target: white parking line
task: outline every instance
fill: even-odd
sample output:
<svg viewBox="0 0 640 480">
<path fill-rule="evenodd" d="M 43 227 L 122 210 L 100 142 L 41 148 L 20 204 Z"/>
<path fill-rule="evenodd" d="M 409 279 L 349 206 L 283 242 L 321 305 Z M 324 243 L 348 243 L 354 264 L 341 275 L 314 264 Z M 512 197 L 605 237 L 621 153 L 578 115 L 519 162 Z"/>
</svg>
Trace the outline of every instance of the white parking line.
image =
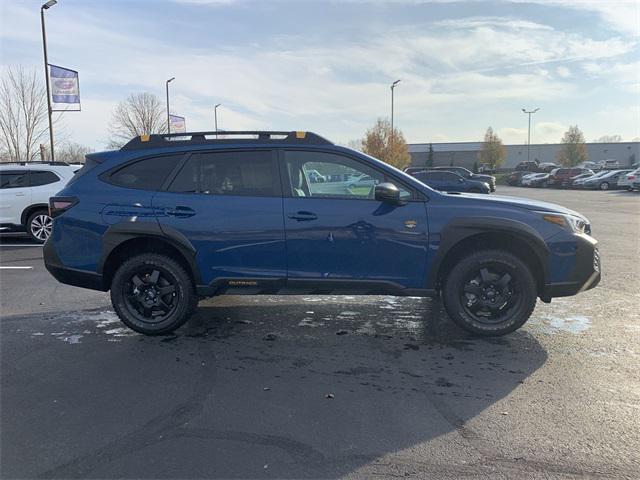
<svg viewBox="0 0 640 480">
<path fill-rule="evenodd" d="M 31 269 L 34 267 L 30 266 L 0 266 L 0 270 L 3 269 L 7 269 L 24 270 Z"/>
</svg>

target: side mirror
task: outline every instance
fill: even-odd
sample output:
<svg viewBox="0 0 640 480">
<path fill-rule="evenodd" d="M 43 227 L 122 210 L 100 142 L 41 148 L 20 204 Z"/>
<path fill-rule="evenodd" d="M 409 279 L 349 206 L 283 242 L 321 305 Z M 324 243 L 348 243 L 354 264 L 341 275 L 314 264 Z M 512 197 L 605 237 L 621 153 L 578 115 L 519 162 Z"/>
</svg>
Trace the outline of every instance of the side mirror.
<svg viewBox="0 0 640 480">
<path fill-rule="evenodd" d="M 464 178 L 459 178 L 458 182 L 460 183 L 464 183 L 465 182 Z"/>
<path fill-rule="evenodd" d="M 384 182 L 379 184 L 374 187 L 374 198 L 380 201 L 397 205 L 402 205 L 406 202 L 401 201 L 400 196 L 400 191 L 397 186 L 392 183 L 388 182 Z"/>
</svg>

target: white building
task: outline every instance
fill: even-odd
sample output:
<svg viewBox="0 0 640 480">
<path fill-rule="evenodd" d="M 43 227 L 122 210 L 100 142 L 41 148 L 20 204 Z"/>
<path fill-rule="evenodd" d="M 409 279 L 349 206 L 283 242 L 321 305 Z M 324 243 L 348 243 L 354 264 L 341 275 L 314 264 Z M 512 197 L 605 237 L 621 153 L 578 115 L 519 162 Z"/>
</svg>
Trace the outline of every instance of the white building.
<svg viewBox="0 0 640 480">
<path fill-rule="evenodd" d="M 472 169 L 475 162 L 480 163 L 478 154 L 482 148 L 482 142 L 455 142 L 451 143 L 432 143 L 434 154 L 434 166 L 447 165 L 457 165 Z M 625 167 L 640 161 L 640 142 L 621 142 L 617 143 L 587 143 L 588 160 L 594 162 L 611 159 L 617 160 L 621 166 Z M 530 160 L 541 162 L 557 162 L 557 153 L 563 144 L 530 144 Z M 516 145 L 505 145 L 507 152 L 507 158 L 501 168 L 512 169 L 519 163 L 527 160 L 527 144 L 518 144 Z M 415 166 L 425 166 L 428 157 L 429 143 L 408 144 L 409 152 L 412 159 L 411 164 Z"/>
</svg>

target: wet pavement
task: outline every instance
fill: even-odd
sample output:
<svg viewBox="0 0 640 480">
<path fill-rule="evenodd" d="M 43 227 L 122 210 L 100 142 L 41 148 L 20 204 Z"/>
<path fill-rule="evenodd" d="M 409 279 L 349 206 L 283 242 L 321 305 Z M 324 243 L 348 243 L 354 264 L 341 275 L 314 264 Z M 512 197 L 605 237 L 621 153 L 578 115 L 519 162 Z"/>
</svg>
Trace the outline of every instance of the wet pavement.
<svg viewBox="0 0 640 480">
<path fill-rule="evenodd" d="M 474 339 L 450 323 L 437 300 L 380 296 L 223 297 L 202 302 L 195 317 L 174 335 L 156 338 L 144 337 L 124 328 L 110 308 L 107 295 L 55 285 L 36 263 L 40 250 L 1 240 L 0 265 L 33 265 L 33 270 L 0 274 L 3 311 L 1 322 L 0 462 L 2 478 L 402 478 L 638 478 L 640 470 L 640 390 L 638 264 L 629 261 L 638 250 L 640 196 L 611 200 L 623 206 L 613 214 L 608 202 L 617 192 L 575 192 L 505 189 L 511 194 L 539 195 L 588 214 L 601 245 L 605 275 L 599 288 L 575 297 L 554 300 L 550 305 L 539 303 L 530 321 L 522 329 L 502 338 Z M 579 194 L 603 194 L 590 203 Z"/>
</svg>

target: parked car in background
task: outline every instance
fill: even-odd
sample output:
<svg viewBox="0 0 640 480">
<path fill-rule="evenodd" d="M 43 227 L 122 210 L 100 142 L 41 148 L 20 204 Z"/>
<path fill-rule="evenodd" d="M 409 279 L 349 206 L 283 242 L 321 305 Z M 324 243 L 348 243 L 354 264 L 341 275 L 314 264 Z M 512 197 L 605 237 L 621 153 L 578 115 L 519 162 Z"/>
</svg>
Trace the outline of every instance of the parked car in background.
<svg viewBox="0 0 640 480">
<path fill-rule="evenodd" d="M 570 182 L 569 186 L 575 188 L 576 185 L 575 182 L 584 179 L 588 178 L 594 175 L 595 172 L 589 169 L 587 172 L 580 174 L 570 178 L 569 181 Z"/>
<path fill-rule="evenodd" d="M 549 173 L 553 170 L 557 168 L 560 168 L 560 165 L 558 165 L 552 162 L 541 162 L 543 163 L 539 163 L 538 167 L 540 172 Z"/>
<path fill-rule="evenodd" d="M 540 171 L 538 162 L 532 161 L 525 161 L 517 164 L 515 168 L 516 171 L 527 171 L 537 173 L 541 172 Z"/>
<path fill-rule="evenodd" d="M 436 190 L 450 192 L 484 193 L 487 194 L 492 191 L 487 183 L 469 179 L 466 179 L 455 173 L 447 171 L 432 171 L 426 171 L 418 172 L 413 176 L 421 182 Z"/>
<path fill-rule="evenodd" d="M 547 186 L 560 187 L 566 187 L 571 185 L 571 178 L 584 173 L 592 172 L 590 169 L 574 167 L 572 168 L 559 168 L 555 169 L 550 172 L 550 176 L 547 182 Z"/>
<path fill-rule="evenodd" d="M 631 170 L 610 170 L 604 175 L 594 178 L 585 180 L 585 181 L 582 185 L 583 188 L 589 189 L 593 189 L 608 190 L 614 188 L 618 188 L 618 179 L 622 176 L 627 174 L 631 172 Z"/>
<path fill-rule="evenodd" d="M 488 184 L 492 192 L 495 191 L 495 177 L 491 175 L 475 174 L 467 169 L 463 167 L 451 166 L 443 166 L 441 167 L 434 167 L 427 170 L 440 171 L 449 171 L 457 174 L 468 180 L 483 182 Z"/>
<path fill-rule="evenodd" d="M 26 231 L 33 240 L 39 243 L 44 243 L 50 235 L 52 227 L 52 221 L 48 211 L 49 198 L 61 190 L 81 167 L 77 165 L 73 166 L 63 162 L 23 162 L 19 163 L 0 163 L 0 231 Z"/>
<path fill-rule="evenodd" d="M 608 173 L 609 172 L 605 170 L 601 170 L 586 177 L 577 179 L 573 181 L 573 188 L 581 188 L 584 184 L 584 182 L 591 179 L 598 178 Z"/>
<path fill-rule="evenodd" d="M 520 186 L 522 178 L 525 176 L 532 174 L 534 172 L 524 171 L 513 171 L 507 178 L 507 184 L 511 186 Z"/>
<path fill-rule="evenodd" d="M 614 159 L 606 159 L 608 160 L 603 160 L 598 162 L 597 164 L 597 168 L 600 169 L 619 169 L 620 165 L 618 161 Z"/>
<path fill-rule="evenodd" d="M 428 167 L 424 166 L 411 166 L 409 167 L 405 167 L 403 171 L 408 174 L 411 175 L 412 175 L 417 172 L 422 171 L 424 171 L 428 169 Z"/>
<path fill-rule="evenodd" d="M 592 170 L 596 170 L 598 169 L 598 165 L 596 162 L 588 161 L 584 161 L 586 162 L 582 162 L 577 165 L 576 164 L 576 168 L 587 168 Z"/>
<path fill-rule="evenodd" d="M 525 187 L 545 187 L 550 175 L 547 173 L 533 173 L 522 178 L 521 185 Z"/>
<path fill-rule="evenodd" d="M 618 180 L 618 184 L 617 184 L 619 188 L 624 188 L 630 191 L 633 190 L 633 183 L 639 181 L 640 181 L 640 168 L 636 168 L 636 169 L 630 172 L 625 175 L 620 176 Z"/>
</svg>

